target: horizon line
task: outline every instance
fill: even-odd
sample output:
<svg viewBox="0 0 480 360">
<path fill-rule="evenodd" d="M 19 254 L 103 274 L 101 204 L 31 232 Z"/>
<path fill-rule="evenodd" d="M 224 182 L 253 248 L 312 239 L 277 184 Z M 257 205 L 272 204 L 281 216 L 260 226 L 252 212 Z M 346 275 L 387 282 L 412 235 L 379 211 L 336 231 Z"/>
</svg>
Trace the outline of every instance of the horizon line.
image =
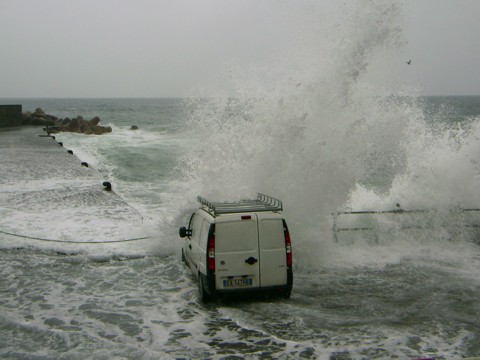
<svg viewBox="0 0 480 360">
<path fill-rule="evenodd" d="M 0 97 L 0 100 L 15 100 L 19 99 L 44 100 L 88 100 L 94 100 L 96 99 L 101 100 L 103 99 L 108 100 L 112 100 L 119 99 L 117 100 L 128 99 L 178 99 L 201 98 L 210 98 L 219 97 L 236 98 L 233 96 L 148 96 L 144 97 L 140 96 L 124 97 L 126 96 L 112 97 L 101 96 L 95 97 L 58 97 L 52 96 L 50 97 L 32 96 L 21 97 L 17 96 L 11 97 Z M 480 96 L 480 94 L 414 94 L 410 95 L 400 94 L 391 94 L 387 95 L 377 95 L 380 96 L 387 97 L 391 96 L 406 97 L 475 97 Z"/>
</svg>

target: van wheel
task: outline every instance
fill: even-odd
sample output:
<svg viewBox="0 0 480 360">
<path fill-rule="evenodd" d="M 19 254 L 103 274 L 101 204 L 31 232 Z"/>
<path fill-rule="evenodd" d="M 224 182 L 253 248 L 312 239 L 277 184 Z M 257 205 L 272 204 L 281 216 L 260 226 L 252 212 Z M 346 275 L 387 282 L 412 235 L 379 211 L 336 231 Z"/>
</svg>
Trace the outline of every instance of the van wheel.
<svg viewBox="0 0 480 360">
<path fill-rule="evenodd" d="M 205 289 L 204 283 L 201 274 L 199 274 L 198 280 L 199 292 L 199 296 L 202 302 L 206 303 L 210 301 L 211 299 L 210 295 L 209 295 Z"/>
</svg>

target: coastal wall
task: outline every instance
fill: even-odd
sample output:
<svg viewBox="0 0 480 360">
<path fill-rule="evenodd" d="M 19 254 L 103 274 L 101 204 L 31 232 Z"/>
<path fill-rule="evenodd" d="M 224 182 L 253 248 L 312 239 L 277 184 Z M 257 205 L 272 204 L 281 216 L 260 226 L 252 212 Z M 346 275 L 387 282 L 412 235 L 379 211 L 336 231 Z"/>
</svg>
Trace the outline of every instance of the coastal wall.
<svg viewBox="0 0 480 360">
<path fill-rule="evenodd" d="M 3 127 L 20 126 L 23 124 L 22 109 L 22 105 L 0 105 L 0 128 Z"/>
</svg>

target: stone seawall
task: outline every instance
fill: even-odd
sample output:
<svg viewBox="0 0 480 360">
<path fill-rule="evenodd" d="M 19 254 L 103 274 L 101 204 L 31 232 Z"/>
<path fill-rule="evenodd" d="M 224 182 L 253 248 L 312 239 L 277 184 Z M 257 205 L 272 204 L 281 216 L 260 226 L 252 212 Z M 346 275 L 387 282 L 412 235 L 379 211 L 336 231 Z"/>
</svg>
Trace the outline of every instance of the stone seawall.
<svg viewBox="0 0 480 360">
<path fill-rule="evenodd" d="M 22 109 L 22 105 L 0 105 L 0 127 L 8 127 L 21 126 L 23 123 Z"/>
</svg>

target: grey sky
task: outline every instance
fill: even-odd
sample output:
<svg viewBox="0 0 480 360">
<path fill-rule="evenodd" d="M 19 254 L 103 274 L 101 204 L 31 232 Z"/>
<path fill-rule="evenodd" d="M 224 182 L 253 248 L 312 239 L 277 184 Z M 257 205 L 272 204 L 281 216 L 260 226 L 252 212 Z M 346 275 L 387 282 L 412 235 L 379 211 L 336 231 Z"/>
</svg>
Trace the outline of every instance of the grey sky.
<svg viewBox="0 0 480 360">
<path fill-rule="evenodd" d="M 341 12 L 357 1 L 306 0 L 83 0 L 0 0 L 0 97 L 172 97 L 189 95 L 192 91 L 222 79 L 229 66 L 252 69 L 289 56 L 289 52 L 297 52 L 296 56 L 307 56 L 308 43 L 303 48 L 296 44 L 307 39 L 313 16 L 319 15 L 318 24 L 342 22 Z M 405 44 L 370 61 L 367 77 L 394 92 L 411 87 L 423 94 L 480 94 L 480 41 L 479 0 L 402 0 L 405 17 L 402 31 Z M 325 39 L 310 39 L 314 44 L 334 38 L 335 34 L 325 34 Z M 413 59 L 410 66 L 404 63 L 409 58 Z"/>
<path fill-rule="evenodd" d="M 411 71 L 408 79 L 421 90 L 429 94 L 462 94 L 480 95 L 480 42 L 479 38 L 480 30 L 480 1 L 476 0 L 412 0 L 408 2 L 407 19 L 409 23 L 404 34 L 409 42 L 405 48 L 413 60 L 412 65 L 406 70 Z"/>
</svg>

